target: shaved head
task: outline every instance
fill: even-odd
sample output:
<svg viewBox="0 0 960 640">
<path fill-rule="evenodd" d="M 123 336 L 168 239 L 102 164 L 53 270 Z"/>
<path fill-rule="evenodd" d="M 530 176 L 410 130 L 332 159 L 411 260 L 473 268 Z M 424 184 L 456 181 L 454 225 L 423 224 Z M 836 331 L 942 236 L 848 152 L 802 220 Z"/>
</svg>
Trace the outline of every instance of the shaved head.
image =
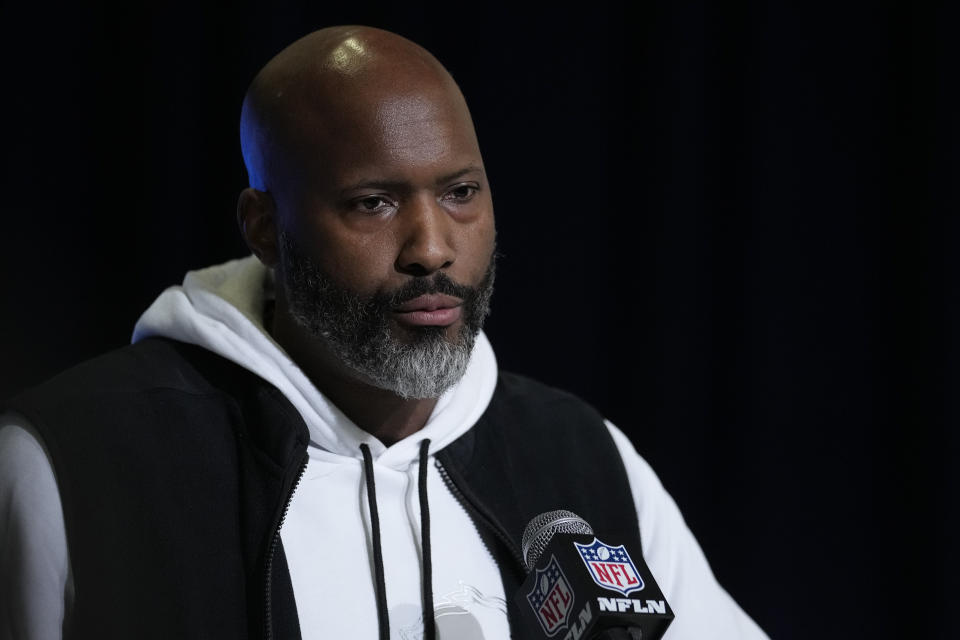
<svg viewBox="0 0 960 640">
<path fill-rule="evenodd" d="M 294 42 L 268 62 L 253 80 L 244 99 L 241 117 L 241 144 L 251 188 L 273 192 L 284 187 L 287 180 L 300 172 L 299 162 L 312 160 L 323 154 L 323 143 L 327 137 L 350 135 L 351 131 L 371 118 L 381 120 L 386 127 L 390 125 L 390 108 L 409 110 L 411 101 L 442 100 L 453 104 L 469 116 L 464 99 L 450 74 L 428 51 L 399 35 L 366 26 L 338 26 L 318 30 Z M 408 105 L 400 104 L 406 96 Z"/>
</svg>

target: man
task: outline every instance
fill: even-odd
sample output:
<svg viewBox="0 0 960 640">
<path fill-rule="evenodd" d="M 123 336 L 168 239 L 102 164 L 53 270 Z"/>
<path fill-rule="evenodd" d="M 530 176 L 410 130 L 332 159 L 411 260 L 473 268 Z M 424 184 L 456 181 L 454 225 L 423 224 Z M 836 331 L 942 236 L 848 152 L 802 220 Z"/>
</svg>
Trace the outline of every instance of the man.
<svg viewBox="0 0 960 640">
<path fill-rule="evenodd" d="M 491 346 L 480 330 L 488 309 L 495 271 L 495 232 L 491 194 L 469 112 L 453 79 L 428 52 L 399 36 L 367 27 L 335 27 L 312 33 L 281 52 L 255 77 L 243 104 L 240 135 L 251 186 L 240 195 L 237 222 L 254 256 L 188 274 L 182 286 L 166 290 L 137 322 L 131 346 L 98 358 L 10 401 L 0 427 L 0 512 L 4 513 L 0 634 L 17 638 L 98 637 L 504 638 L 522 635 L 511 598 L 525 575 L 516 552 L 524 522 L 546 510 L 570 507 L 611 538 L 640 548 L 677 616 L 667 638 L 763 638 L 763 634 L 718 584 L 673 502 L 622 433 L 573 396 L 498 371 Z"/>
</svg>

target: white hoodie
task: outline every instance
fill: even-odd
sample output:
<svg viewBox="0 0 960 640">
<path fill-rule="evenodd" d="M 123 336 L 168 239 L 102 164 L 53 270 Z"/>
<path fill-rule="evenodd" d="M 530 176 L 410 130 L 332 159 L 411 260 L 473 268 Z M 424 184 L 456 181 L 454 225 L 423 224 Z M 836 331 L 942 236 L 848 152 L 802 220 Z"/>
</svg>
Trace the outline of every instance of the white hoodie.
<svg viewBox="0 0 960 640">
<path fill-rule="evenodd" d="M 295 492 L 281 533 L 304 639 L 337 637 L 377 638 L 377 622 L 370 519 L 360 445 L 368 444 L 373 458 L 391 638 L 406 640 L 422 637 L 420 512 L 417 485 L 420 442 L 429 437 L 431 457 L 472 427 L 488 406 L 497 380 L 497 365 L 486 335 L 479 335 L 465 377 L 440 398 L 424 429 L 388 447 L 355 425 L 312 384 L 263 326 L 262 309 L 271 292 L 272 274 L 253 257 L 188 273 L 182 286 L 166 289 L 137 322 L 133 342 L 151 336 L 162 336 L 202 346 L 254 372 L 278 388 L 301 414 L 310 432 L 309 464 Z M 72 595 L 65 531 L 56 483 L 49 461 L 32 429 L 20 415 L 0 416 L 0 513 L 8 522 L 0 522 L 0 639 L 59 638 L 64 608 L 70 606 Z M 669 640 L 767 637 L 716 582 L 697 543 L 656 476 L 619 430 L 607 424 L 624 461 L 639 518 L 644 557 L 677 617 L 665 637 Z M 498 569 L 463 507 L 447 489 L 434 464 L 426 466 L 431 526 L 434 608 L 440 640 L 489 640 L 509 637 L 504 591 Z"/>
</svg>

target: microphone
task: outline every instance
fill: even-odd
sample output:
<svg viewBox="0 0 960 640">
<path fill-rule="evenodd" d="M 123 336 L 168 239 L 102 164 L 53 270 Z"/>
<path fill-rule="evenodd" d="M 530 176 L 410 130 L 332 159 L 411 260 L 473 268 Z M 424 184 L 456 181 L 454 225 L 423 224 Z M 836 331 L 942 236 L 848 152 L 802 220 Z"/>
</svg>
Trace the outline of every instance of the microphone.
<svg viewBox="0 0 960 640">
<path fill-rule="evenodd" d="M 574 513 L 566 510 L 557 510 L 541 514 L 530 521 L 523 534 L 521 543 L 523 558 L 529 574 L 514 598 L 531 637 L 561 640 L 659 640 L 675 616 L 637 548 L 633 556 L 623 545 L 615 546 L 599 540 L 588 523 Z"/>
</svg>

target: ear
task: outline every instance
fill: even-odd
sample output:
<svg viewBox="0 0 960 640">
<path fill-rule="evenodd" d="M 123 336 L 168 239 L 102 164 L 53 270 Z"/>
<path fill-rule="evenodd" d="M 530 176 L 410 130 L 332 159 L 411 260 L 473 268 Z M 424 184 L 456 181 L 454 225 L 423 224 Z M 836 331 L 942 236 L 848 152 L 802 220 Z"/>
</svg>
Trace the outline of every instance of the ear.
<svg viewBox="0 0 960 640">
<path fill-rule="evenodd" d="M 251 188 L 246 188 L 240 194 L 237 207 L 237 221 L 242 235 L 247 245 L 263 264 L 269 267 L 275 267 L 278 257 L 277 246 L 278 238 L 275 203 L 269 192 L 261 191 Z"/>
</svg>

